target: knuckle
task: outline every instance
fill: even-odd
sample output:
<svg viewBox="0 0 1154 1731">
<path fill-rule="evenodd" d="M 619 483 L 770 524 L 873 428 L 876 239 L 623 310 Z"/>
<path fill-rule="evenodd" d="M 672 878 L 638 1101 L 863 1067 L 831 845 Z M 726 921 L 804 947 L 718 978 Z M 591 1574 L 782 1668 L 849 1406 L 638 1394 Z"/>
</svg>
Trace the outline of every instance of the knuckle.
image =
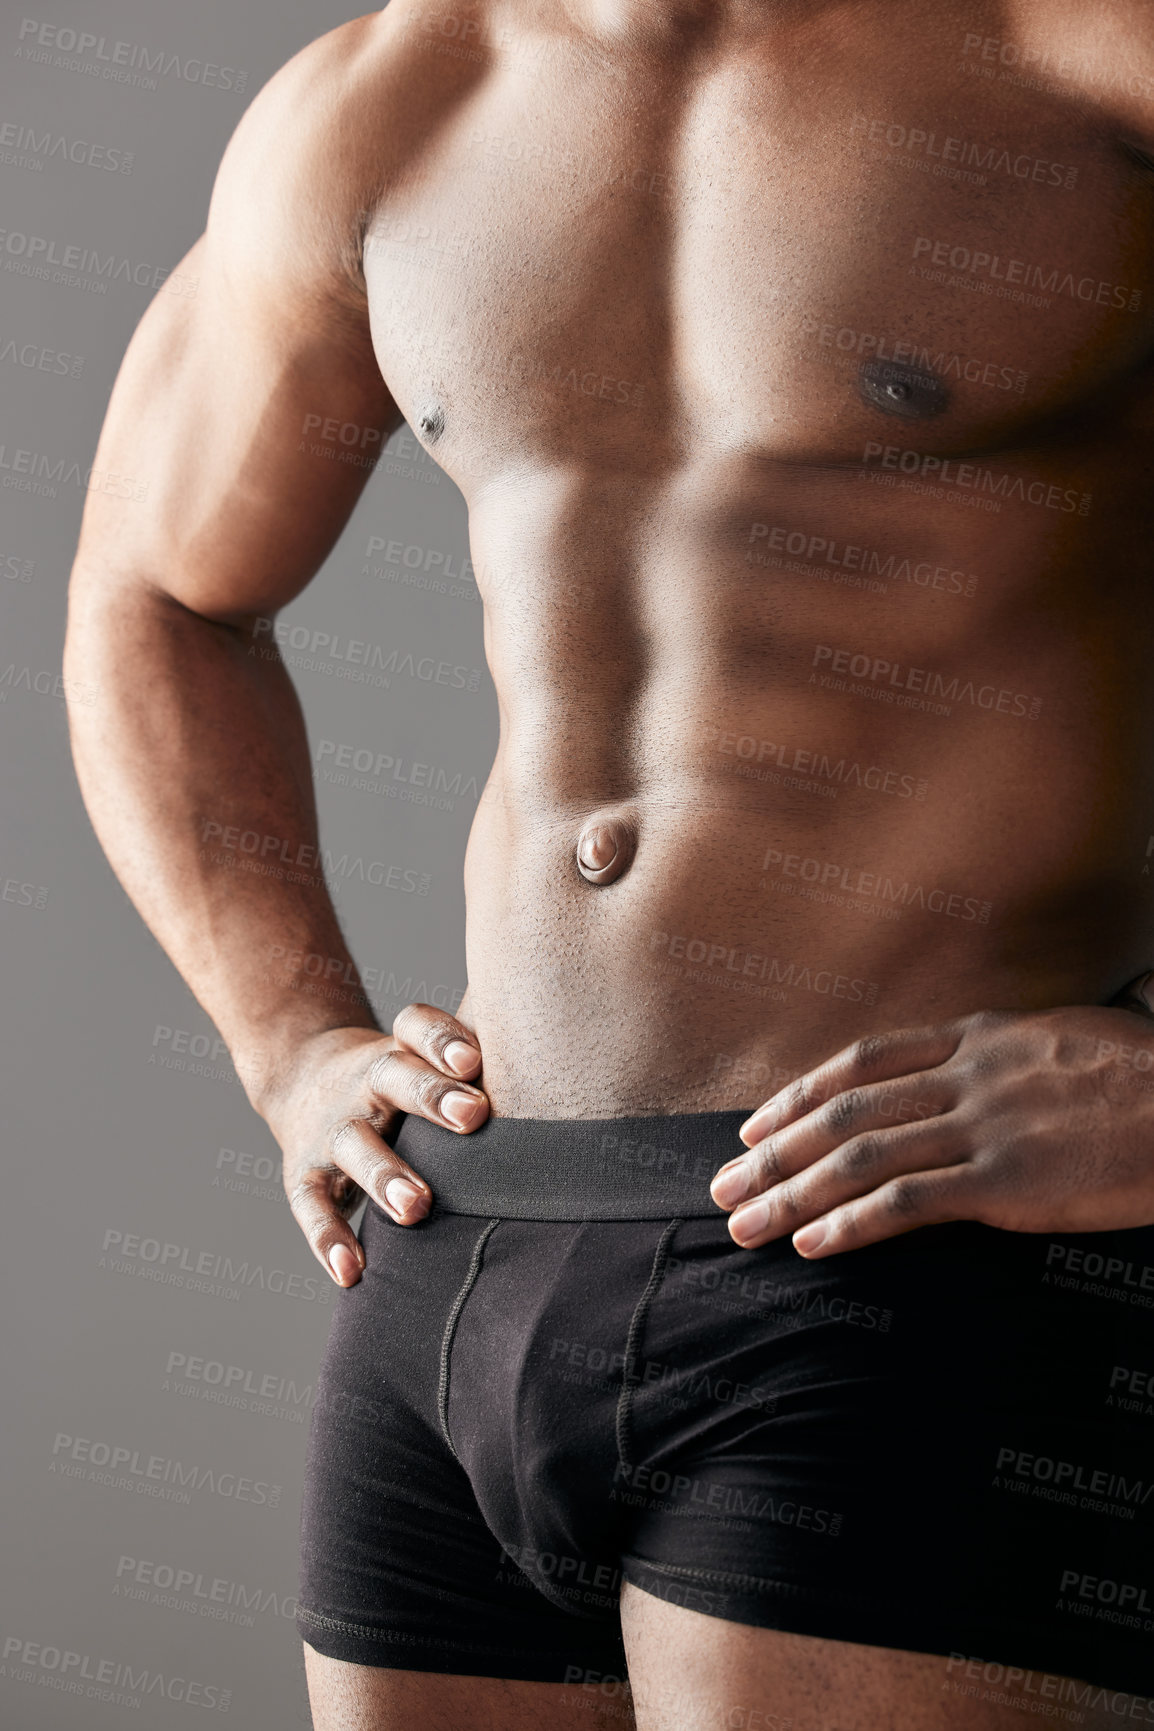
<svg viewBox="0 0 1154 1731">
<path fill-rule="evenodd" d="M 793 1083 L 776 1118 L 776 1126 L 783 1128 L 809 1115 L 825 1104 L 830 1094 L 828 1086 L 823 1085 L 822 1081 L 811 1077 Z"/>
<path fill-rule="evenodd" d="M 825 1127 L 831 1130 L 840 1131 L 849 1128 L 862 1114 L 865 1102 L 860 1091 L 856 1089 L 851 1089 L 835 1096 L 826 1103 L 822 1112 L 822 1120 Z"/>
<path fill-rule="evenodd" d="M 407 1091 L 412 1103 L 422 1112 L 430 1110 L 439 1111 L 439 1104 L 443 1095 L 450 1090 L 450 1084 L 442 1077 L 431 1070 L 417 1073 L 410 1073 L 407 1079 Z"/>
<path fill-rule="evenodd" d="M 436 1020 L 429 1026 L 426 1043 L 430 1055 L 440 1062 L 445 1048 L 451 1041 L 462 1038 L 462 1029 L 453 1019 L 442 1012 L 437 1012 Z"/>
<path fill-rule="evenodd" d="M 859 1136 L 848 1143 L 841 1149 L 841 1163 L 845 1172 L 851 1176 L 865 1176 L 874 1170 L 878 1164 L 880 1153 L 880 1144 L 875 1136 Z"/>
<path fill-rule="evenodd" d="M 810 1098 L 805 1077 L 792 1082 L 783 1098 L 782 1116 L 786 1116 L 799 1114 L 808 1110 L 810 1105 Z"/>
<path fill-rule="evenodd" d="M 294 1215 L 302 1224 L 306 1224 L 306 1217 L 315 1217 L 321 1205 L 321 1198 L 328 1181 L 330 1169 L 311 1168 L 299 1176 L 286 1191 L 289 1206 Z"/>
<path fill-rule="evenodd" d="M 860 1070 L 871 1071 L 882 1061 L 889 1049 L 889 1042 L 885 1036 L 876 1034 L 859 1037 L 850 1047 L 850 1062 Z"/>
<path fill-rule="evenodd" d="M 400 1031 L 408 1040 L 415 1040 L 423 1037 L 429 1017 L 438 1018 L 443 1014 L 423 1002 L 416 1001 L 405 1005 L 394 1018 L 393 1027 L 394 1036 Z"/>
<path fill-rule="evenodd" d="M 773 1197 L 773 1215 L 780 1223 L 788 1225 L 798 1218 L 802 1207 L 802 1198 L 795 1183 L 787 1182 L 779 1186 Z"/>
<path fill-rule="evenodd" d="M 374 1056 L 366 1074 L 365 1085 L 369 1094 L 391 1104 L 400 1086 L 403 1066 L 396 1052 L 391 1050 Z"/>
<path fill-rule="evenodd" d="M 337 1166 L 343 1170 L 346 1161 L 354 1159 L 361 1151 L 360 1127 L 364 1120 L 354 1118 L 348 1118 L 338 1122 L 331 1130 L 329 1136 L 329 1150 Z"/>
<path fill-rule="evenodd" d="M 917 1180 L 910 1178 L 900 1178 L 893 1181 L 888 1188 L 886 1201 L 889 1212 L 899 1219 L 908 1219 L 920 1212 L 924 1201 L 923 1187 Z"/>
<path fill-rule="evenodd" d="M 776 1182 L 784 1176 L 781 1165 L 780 1153 L 776 1143 L 771 1137 L 759 1142 L 751 1152 L 754 1180 L 759 1183 Z"/>
<path fill-rule="evenodd" d="M 383 1189 L 383 1185 L 394 1173 L 396 1169 L 395 1164 L 383 1156 L 371 1155 L 364 1163 L 364 1170 L 361 1176 L 361 1184 L 374 1195 Z"/>
</svg>

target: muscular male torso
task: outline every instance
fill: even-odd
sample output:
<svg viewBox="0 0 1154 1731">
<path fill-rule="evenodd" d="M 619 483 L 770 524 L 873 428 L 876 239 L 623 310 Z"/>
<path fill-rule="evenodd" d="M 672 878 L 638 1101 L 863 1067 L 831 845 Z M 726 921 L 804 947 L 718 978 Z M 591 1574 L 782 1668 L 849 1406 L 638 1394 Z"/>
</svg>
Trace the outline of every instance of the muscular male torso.
<svg viewBox="0 0 1154 1731">
<path fill-rule="evenodd" d="M 1154 810 L 1154 692 L 1145 674 L 1154 603 L 1148 572 L 1154 335 L 1154 20 L 1141 4 L 973 4 L 963 17 L 924 0 L 724 6 L 684 3 L 392 0 L 360 50 L 389 69 L 363 248 L 375 350 L 395 403 L 465 495 L 502 731 L 467 853 L 469 992 L 461 1014 L 478 1032 L 494 1112 L 544 1118 L 747 1106 L 859 1034 L 991 1009 L 1101 1002 L 1152 959 L 1149 879 L 1143 872 Z"/>
</svg>

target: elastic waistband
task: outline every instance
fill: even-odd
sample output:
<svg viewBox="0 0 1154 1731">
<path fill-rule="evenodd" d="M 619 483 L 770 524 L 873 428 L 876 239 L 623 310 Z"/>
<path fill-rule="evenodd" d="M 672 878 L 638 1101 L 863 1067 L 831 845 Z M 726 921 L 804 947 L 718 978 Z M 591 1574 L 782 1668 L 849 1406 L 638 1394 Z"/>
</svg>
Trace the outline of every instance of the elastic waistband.
<svg viewBox="0 0 1154 1731">
<path fill-rule="evenodd" d="M 736 1130 L 751 1113 L 749 1108 L 740 1111 L 605 1119 L 541 1120 L 491 1117 L 478 1131 L 459 1136 L 420 1117 L 407 1116 L 393 1141 L 397 1152 L 431 1186 L 438 1210 L 454 1214 L 533 1220 L 634 1220 L 723 1215 L 709 1195 L 709 1183 L 720 1165 L 744 1152 Z"/>
</svg>

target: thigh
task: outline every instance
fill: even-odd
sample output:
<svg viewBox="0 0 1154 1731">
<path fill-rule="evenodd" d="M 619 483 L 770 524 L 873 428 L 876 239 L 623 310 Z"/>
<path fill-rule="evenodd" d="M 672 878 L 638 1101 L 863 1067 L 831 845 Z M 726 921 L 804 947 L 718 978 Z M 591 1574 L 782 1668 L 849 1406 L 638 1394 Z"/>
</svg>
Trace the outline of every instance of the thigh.
<svg viewBox="0 0 1154 1731">
<path fill-rule="evenodd" d="M 584 1684 L 571 1685 L 418 1672 L 351 1664 L 319 1654 L 306 1643 L 304 1650 L 314 1731 L 475 1731 L 633 1731 L 634 1720 L 626 1688 L 620 1684 L 607 1691 Z"/>
<path fill-rule="evenodd" d="M 1119 1705 L 1127 1712 L 1140 1697 L 1128 1696 L 1120 1705 L 1117 1694 L 1074 1680 L 951 1656 L 908 1652 L 732 1623 L 672 1604 L 626 1584 L 620 1605 L 638 1731 L 681 1731 L 728 1727 L 749 1731 L 951 1731 L 1009 1731 L 1037 1718 L 1080 1726 L 1087 1731 L 1118 1724 Z"/>
</svg>

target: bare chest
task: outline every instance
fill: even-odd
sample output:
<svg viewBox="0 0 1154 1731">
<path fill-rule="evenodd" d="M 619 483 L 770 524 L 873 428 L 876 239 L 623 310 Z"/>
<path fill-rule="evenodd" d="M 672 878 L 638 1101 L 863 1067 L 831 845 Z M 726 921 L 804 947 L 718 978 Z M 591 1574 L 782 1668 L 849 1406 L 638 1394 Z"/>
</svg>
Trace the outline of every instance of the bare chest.
<svg viewBox="0 0 1154 1731">
<path fill-rule="evenodd" d="M 1125 147 L 1127 132 L 1107 101 L 1086 102 L 1073 81 L 1010 79 L 974 35 L 944 21 L 899 54 L 868 11 L 861 29 L 818 40 L 775 34 L 686 56 L 592 53 L 572 43 L 496 61 L 379 206 L 365 246 L 375 345 L 383 373 L 407 419 L 465 491 L 510 471 L 582 466 L 651 473 L 733 453 L 791 464 L 851 464 L 878 437 L 941 453 L 1036 446 L 1075 415 L 1105 402 L 1142 425 L 1147 417 L 1146 359 L 1154 346 L 1154 172 Z"/>
</svg>

